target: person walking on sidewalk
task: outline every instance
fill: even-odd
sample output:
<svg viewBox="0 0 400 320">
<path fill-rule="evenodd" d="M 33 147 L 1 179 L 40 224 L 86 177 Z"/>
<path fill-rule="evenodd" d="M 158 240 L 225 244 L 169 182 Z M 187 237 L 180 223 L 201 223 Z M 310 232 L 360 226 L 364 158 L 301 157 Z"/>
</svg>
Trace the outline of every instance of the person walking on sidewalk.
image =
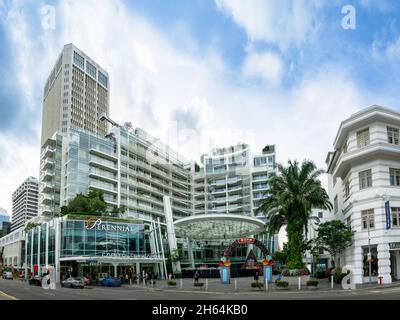
<svg viewBox="0 0 400 320">
<path fill-rule="evenodd" d="M 200 275 L 198 271 L 196 271 L 194 275 L 195 284 L 196 283 L 200 282 L 199 281 Z"/>
</svg>

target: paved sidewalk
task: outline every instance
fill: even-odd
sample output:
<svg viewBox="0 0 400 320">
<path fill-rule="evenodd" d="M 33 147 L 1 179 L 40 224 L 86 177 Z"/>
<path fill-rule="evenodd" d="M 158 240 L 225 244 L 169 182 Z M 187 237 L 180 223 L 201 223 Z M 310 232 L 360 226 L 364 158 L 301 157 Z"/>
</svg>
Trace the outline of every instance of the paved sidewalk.
<svg viewBox="0 0 400 320">
<path fill-rule="evenodd" d="M 190 279 L 184 278 L 181 285 L 181 279 L 174 279 L 176 286 L 168 286 L 167 280 L 157 280 L 154 286 L 149 285 L 145 286 L 142 282 L 140 285 L 132 284 L 132 287 L 153 290 L 171 291 L 180 292 L 197 292 L 220 293 L 252 293 L 261 291 L 265 291 L 265 286 L 261 289 L 255 288 L 251 288 L 251 283 L 254 282 L 253 278 L 232 278 L 230 284 L 221 284 L 219 279 L 200 279 L 200 282 L 204 283 L 203 287 L 194 287 L 194 279 Z M 341 284 L 334 283 L 333 289 L 331 288 L 331 284 L 328 278 L 324 279 L 315 279 L 319 282 L 318 289 L 310 289 L 305 285 L 301 285 L 301 290 L 299 290 L 297 284 L 290 284 L 287 290 L 277 289 L 275 283 L 269 284 L 268 291 L 275 292 L 287 291 L 294 292 L 312 292 L 343 291 Z M 367 289 L 380 289 L 396 287 L 400 287 L 400 282 L 395 282 L 391 284 L 379 285 L 374 283 L 372 284 L 368 284 L 356 285 L 356 291 Z M 236 288 L 235 285 L 235 279 L 236 281 Z"/>
</svg>

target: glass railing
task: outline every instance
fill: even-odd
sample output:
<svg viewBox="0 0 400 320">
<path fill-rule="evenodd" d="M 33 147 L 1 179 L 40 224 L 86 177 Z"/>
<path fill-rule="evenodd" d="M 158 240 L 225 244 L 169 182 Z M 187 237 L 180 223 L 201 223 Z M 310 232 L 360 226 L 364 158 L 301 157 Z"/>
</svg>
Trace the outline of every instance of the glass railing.
<svg viewBox="0 0 400 320">
<path fill-rule="evenodd" d="M 118 169 L 117 168 L 114 162 L 109 160 L 103 159 L 99 157 L 91 156 L 90 159 L 91 162 L 95 162 L 106 166 L 114 169 Z"/>
</svg>

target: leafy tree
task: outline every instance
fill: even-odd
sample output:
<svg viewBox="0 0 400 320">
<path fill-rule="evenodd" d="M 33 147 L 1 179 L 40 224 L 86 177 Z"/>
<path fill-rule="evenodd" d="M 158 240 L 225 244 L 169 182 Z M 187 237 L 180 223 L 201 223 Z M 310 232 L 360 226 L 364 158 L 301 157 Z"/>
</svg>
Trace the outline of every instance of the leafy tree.
<svg viewBox="0 0 400 320">
<path fill-rule="evenodd" d="M 92 214 L 92 211 L 91 211 L 89 198 L 81 193 L 76 195 L 76 197 L 69 202 L 67 207 L 68 209 L 68 213 L 83 213 Z"/>
<path fill-rule="evenodd" d="M 351 245 L 353 241 L 354 231 L 350 230 L 342 221 L 338 220 L 332 220 L 324 223 L 320 223 L 317 230 L 318 234 L 315 241 L 319 247 L 329 252 L 337 268 L 340 268 L 340 261 L 339 256 L 341 252 Z"/>
<path fill-rule="evenodd" d="M 332 208 L 329 198 L 318 177 L 323 173 L 323 170 L 318 170 L 313 162 L 308 160 L 303 161 L 301 165 L 296 161 L 289 160 L 287 168 L 278 164 L 278 174 L 272 172 L 269 177 L 269 184 L 268 197 L 262 203 L 258 211 L 266 214 L 268 221 L 268 231 L 272 234 L 278 232 L 282 226 L 286 226 L 288 240 L 287 253 L 287 261 L 286 265 L 288 269 L 299 269 L 305 267 L 302 258 L 302 254 L 306 248 L 304 239 L 307 232 L 308 221 L 315 217 L 311 217 L 311 212 L 312 208 L 328 209 Z"/>
</svg>

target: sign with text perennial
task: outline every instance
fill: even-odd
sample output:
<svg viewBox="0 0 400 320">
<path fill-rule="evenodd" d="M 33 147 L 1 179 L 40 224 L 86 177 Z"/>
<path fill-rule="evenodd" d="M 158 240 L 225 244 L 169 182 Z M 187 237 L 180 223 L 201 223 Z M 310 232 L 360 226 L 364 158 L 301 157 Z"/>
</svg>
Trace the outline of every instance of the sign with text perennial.
<svg viewBox="0 0 400 320">
<path fill-rule="evenodd" d="M 386 223 L 386 229 L 390 229 L 391 227 L 391 218 L 390 205 L 389 201 L 386 201 L 385 204 Z"/>
</svg>

